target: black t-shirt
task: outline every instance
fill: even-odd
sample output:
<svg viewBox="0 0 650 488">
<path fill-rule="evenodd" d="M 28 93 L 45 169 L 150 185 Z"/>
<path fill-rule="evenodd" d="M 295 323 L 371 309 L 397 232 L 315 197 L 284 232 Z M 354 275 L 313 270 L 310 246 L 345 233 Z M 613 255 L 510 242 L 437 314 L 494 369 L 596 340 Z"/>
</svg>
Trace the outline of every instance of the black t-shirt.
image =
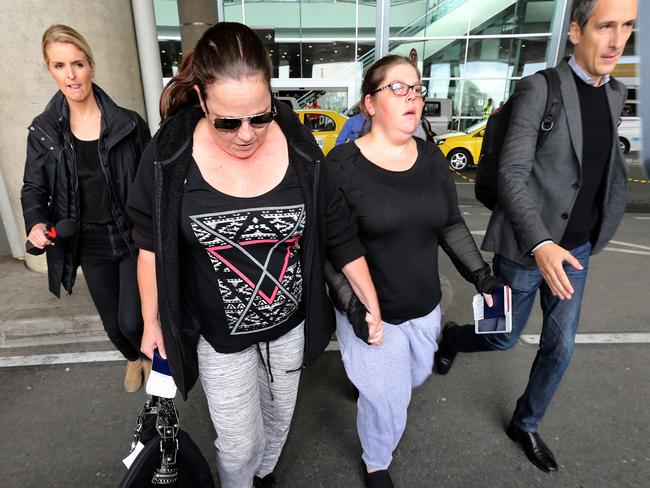
<svg viewBox="0 0 650 488">
<path fill-rule="evenodd" d="M 356 147 L 357 155 L 342 186 L 347 202 L 357 218 L 360 239 L 366 250 L 366 255 L 372 278 L 378 294 L 383 319 L 390 323 L 399 323 L 428 314 L 437 306 L 441 298 L 441 291 L 438 270 L 438 234 L 443 228 L 463 221 L 458 208 L 455 186 L 447 167 L 448 163 L 437 148 L 418 140 L 418 156 L 413 166 L 408 170 L 400 172 L 386 170 L 367 160 Z M 336 151 L 325 164 L 336 164 Z"/>
<path fill-rule="evenodd" d="M 587 84 L 574 74 L 574 78 L 577 86 L 580 103 L 583 135 L 582 162 L 582 182 L 564 234 L 560 242 L 561 246 L 568 249 L 573 249 L 589 241 L 594 242 L 597 235 L 602 213 L 601 207 L 603 199 L 602 195 L 605 176 L 611 154 L 613 139 L 613 133 L 609 106 L 605 86 L 594 87 Z"/>
<path fill-rule="evenodd" d="M 98 140 L 87 141 L 78 139 L 73 135 L 75 154 L 75 162 L 78 178 L 81 209 L 81 219 L 82 223 L 104 224 L 112 222 L 113 218 L 110 209 L 110 198 L 104 174 L 99 157 Z"/>
<path fill-rule="evenodd" d="M 269 192 L 253 198 L 240 198 L 227 195 L 213 188 L 204 180 L 196 163 L 192 161 L 185 183 L 181 212 L 181 277 L 183 307 L 199 322 L 202 334 L 216 351 L 224 353 L 240 351 L 253 344 L 276 339 L 301 323 L 304 318 L 302 270 L 300 247 L 306 220 L 303 196 L 295 170 L 290 164 L 281 183 Z"/>
</svg>

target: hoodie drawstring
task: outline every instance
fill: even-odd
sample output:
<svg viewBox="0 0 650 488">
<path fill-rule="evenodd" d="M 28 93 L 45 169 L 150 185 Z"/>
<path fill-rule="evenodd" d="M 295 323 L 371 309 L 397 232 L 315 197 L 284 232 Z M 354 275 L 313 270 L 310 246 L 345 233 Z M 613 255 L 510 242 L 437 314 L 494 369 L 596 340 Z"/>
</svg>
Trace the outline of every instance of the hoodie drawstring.
<svg viewBox="0 0 650 488">
<path fill-rule="evenodd" d="M 273 391 L 271 385 L 274 381 L 271 365 L 270 350 L 270 346 L 269 342 L 266 342 L 266 350 L 267 360 L 265 360 L 260 347 L 260 343 L 257 343 L 256 345 L 258 353 L 264 367 L 267 377 L 267 382 L 269 389 L 272 401 L 274 401 Z"/>
</svg>

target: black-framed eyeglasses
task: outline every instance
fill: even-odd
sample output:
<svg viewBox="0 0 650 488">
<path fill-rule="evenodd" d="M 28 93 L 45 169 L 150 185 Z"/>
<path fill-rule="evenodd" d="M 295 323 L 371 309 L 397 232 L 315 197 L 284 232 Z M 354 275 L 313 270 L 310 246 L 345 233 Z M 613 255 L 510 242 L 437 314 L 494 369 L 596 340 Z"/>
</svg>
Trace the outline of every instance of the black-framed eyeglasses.
<svg viewBox="0 0 650 488">
<path fill-rule="evenodd" d="M 215 129 L 222 132 L 231 133 L 235 132 L 239 130 L 244 121 L 248 121 L 252 128 L 260 129 L 265 127 L 272 122 L 277 114 L 275 107 L 273 107 L 271 111 L 246 117 L 217 117 L 213 119 L 209 119 L 209 115 L 205 114 L 211 122 Z"/>
<path fill-rule="evenodd" d="M 416 96 L 421 98 L 425 97 L 427 91 L 427 87 L 419 83 L 412 85 L 407 84 L 403 82 L 392 82 L 373 91 L 371 94 L 374 94 L 387 88 L 390 88 L 393 94 L 397 96 L 406 96 L 412 89 Z"/>
</svg>

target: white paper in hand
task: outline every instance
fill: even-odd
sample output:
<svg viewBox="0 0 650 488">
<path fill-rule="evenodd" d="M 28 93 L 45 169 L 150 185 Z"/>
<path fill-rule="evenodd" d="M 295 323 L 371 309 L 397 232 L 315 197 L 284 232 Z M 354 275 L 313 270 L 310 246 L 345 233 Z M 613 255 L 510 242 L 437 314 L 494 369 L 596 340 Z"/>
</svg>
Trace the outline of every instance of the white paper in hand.
<svg viewBox="0 0 650 488">
<path fill-rule="evenodd" d="M 167 361 L 161 357 L 157 349 L 154 352 L 152 364 L 152 369 L 146 385 L 146 393 L 150 395 L 166 398 L 174 398 L 176 394 L 177 388 L 174 381 Z"/>
</svg>

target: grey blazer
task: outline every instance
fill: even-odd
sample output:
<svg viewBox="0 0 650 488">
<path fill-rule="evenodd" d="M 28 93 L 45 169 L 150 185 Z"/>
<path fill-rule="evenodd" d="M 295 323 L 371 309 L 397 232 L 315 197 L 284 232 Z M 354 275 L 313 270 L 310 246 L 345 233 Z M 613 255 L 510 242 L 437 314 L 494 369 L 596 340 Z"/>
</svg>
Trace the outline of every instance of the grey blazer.
<svg viewBox="0 0 650 488">
<path fill-rule="evenodd" d="M 557 123 L 537 152 L 536 145 L 547 96 L 547 84 L 541 73 L 522 78 L 516 85 L 512 115 L 501 156 L 498 173 L 498 189 L 499 201 L 492 214 L 482 246 L 483 250 L 497 253 L 523 266 L 536 266 L 530 250 L 543 240 L 551 239 L 558 244 L 563 236 L 580 188 L 582 177 L 583 132 L 578 94 L 572 70 L 565 60 L 556 67 L 561 81 L 562 107 Z M 618 145 L 618 123 L 626 97 L 626 88 L 613 78 L 605 86 L 610 109 L 603 117 L 610 117 L 614 133 L 602 204 L 602 216 L 596 241 L 592 250 L 593 255 L 602 250 L 615 233 L 624 212 L 626 201 L 627 165 Z"/>
</svg>

